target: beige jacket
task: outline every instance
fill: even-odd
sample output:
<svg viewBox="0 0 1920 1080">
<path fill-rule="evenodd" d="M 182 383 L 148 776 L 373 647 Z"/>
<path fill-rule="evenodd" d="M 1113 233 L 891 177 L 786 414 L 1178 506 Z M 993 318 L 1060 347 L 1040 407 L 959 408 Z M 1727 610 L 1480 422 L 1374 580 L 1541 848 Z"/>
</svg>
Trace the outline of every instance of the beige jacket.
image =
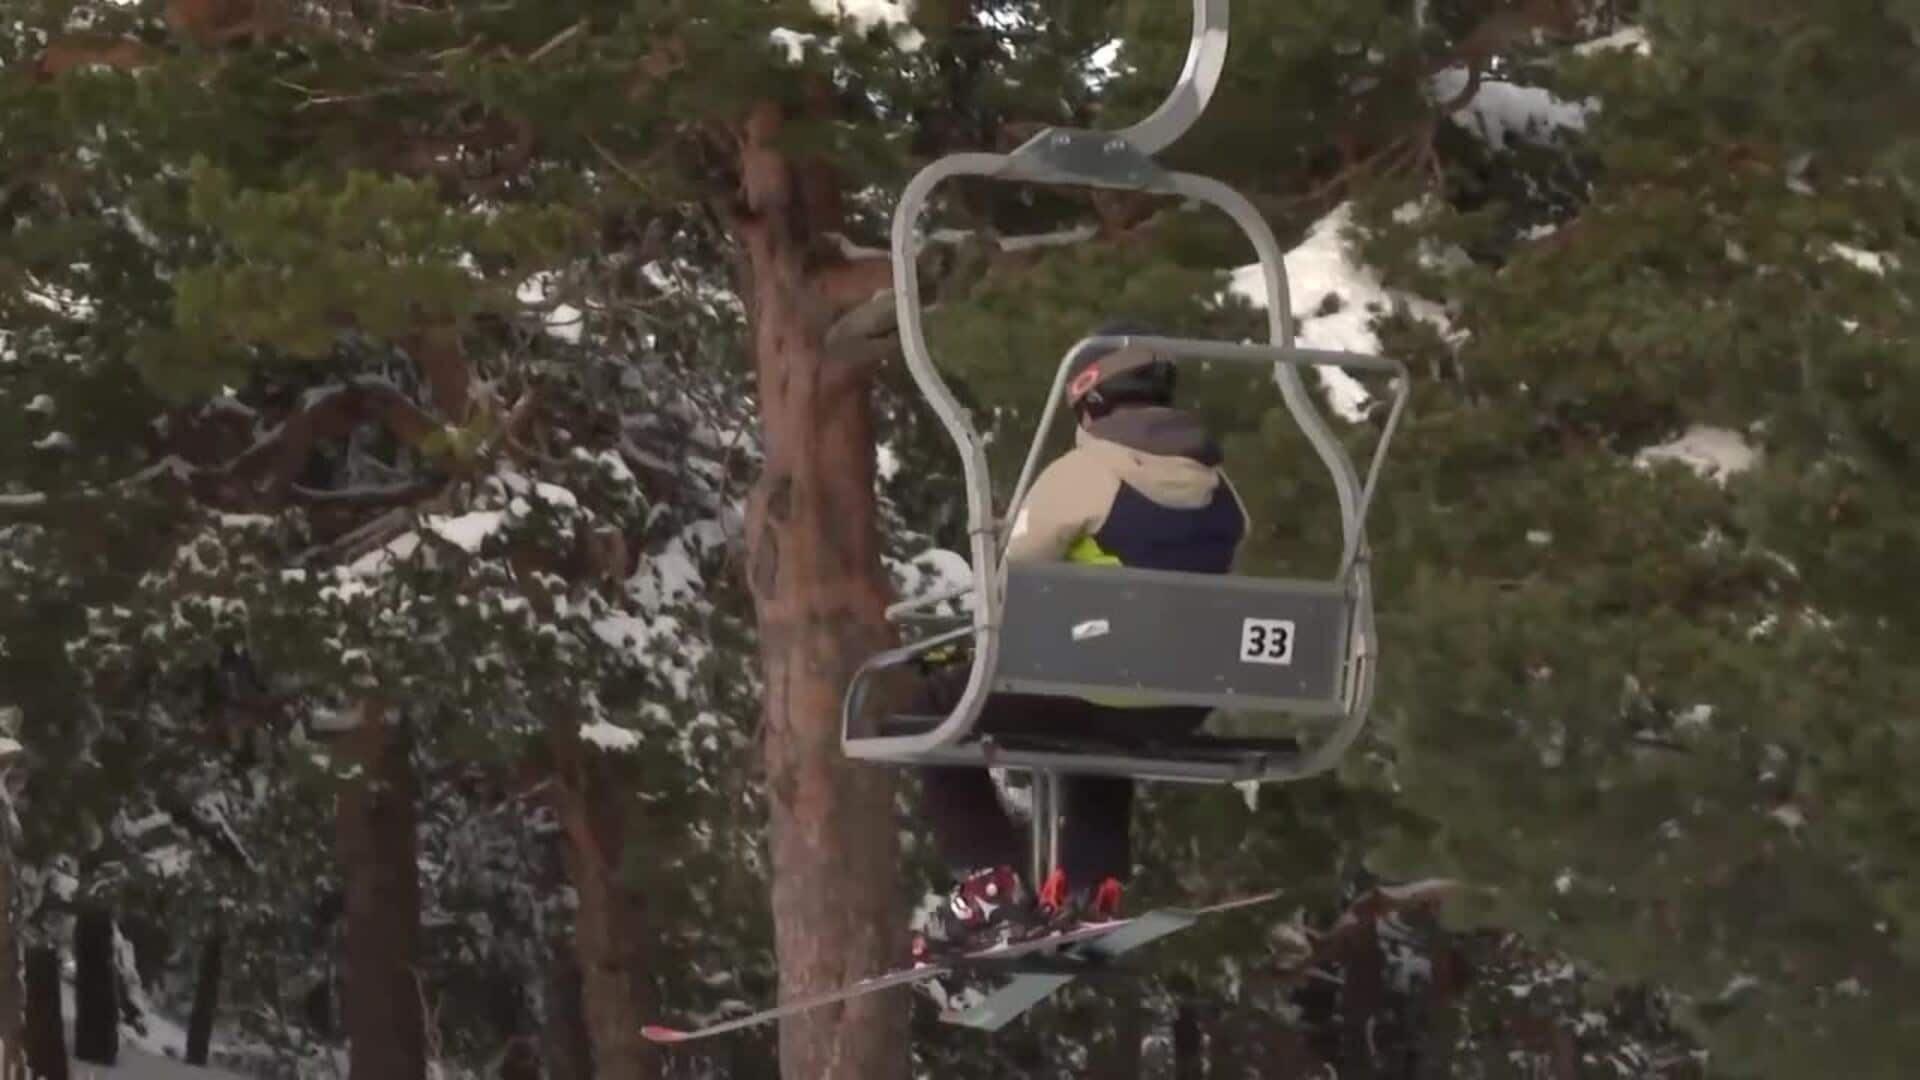
<svg viewBox="0 0 1920 1080">
<path fill-rule="evenodd" d="M 1123 409 L 1076 431 L 1076 447 L 1045 467 L 1015 515 L 1008 537 L 1007 559 L 1012 562 L 1062 560 L 1078 540 L 1094 536 L 1103 527 L 1123 483 L 1157 504 L 1172 509 L 1199 509 L 1211 503 L 1223 483 L 1232 492 L 1244 522 L 1248 519 L 1245 506 L 1221 469 L 1219 446 L 1191 415 L 1170 408 Z"/>
</svg>

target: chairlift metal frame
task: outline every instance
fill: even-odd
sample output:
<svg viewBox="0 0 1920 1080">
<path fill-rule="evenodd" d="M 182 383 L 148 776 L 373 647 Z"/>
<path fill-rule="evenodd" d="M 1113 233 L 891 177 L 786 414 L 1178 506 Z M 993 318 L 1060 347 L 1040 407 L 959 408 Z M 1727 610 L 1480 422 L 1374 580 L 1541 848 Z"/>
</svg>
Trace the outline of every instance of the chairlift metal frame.
<svg viewBox="0 0 1920 1080">
<path fill-rule="evenodd" d="M 1375 679 L 1376 642 L 1365 521 L 1387 451 L 1410 394 L 1406 369 L 1398 360 L 1296 346 L 1283 253 L 1271 229 L 1250 201 L 1220 180 L 1166 169 L 1153 159 L 1196 124 L 1220 83 L 1229 41 L 1229 0 L 1193 0 L 1193 31 L 1186 67 L 1166 101 L 1142 122 L 1115 132 L 1049 128 L 1010 154 L 959 153 L 929 164 L 907 185 L 894 214 L 891 238 L 895 298 L 904 355 L 913 378 L 960 452 L 967 502 L 972 583 L 966 588 L 904 601 L 887 612 L 896 622 L 922 621 L 938 605 L 970 598 L 966 622 L 872 657 L 854 675 L 844 704 L 842 748 L 853 759 L 904 765 L 979 765 L 1032 771 L 1034 781 L 1036 874 L 1057 855 L 1056 774 L 1089 773 L 1196 782 L 1295 781 L 1334 767 L 1364 727 Z M 933 191 L 958 177 L 1153 192 L 1208 204 L 1228 214 L 1250 238 L 1264 272 L 1270 343 L 1244 344 L 1169 337 L 1090 337 L 1079 342 L 1062 358 L 1009 508 L 1017 510 L 1032 485 L 1074 361 L 1092 349 L 1146 347 L 1176 362 L 1210 360 L 1271 366 L 1284 403 L 1334 481 L 1344 542 L 1337 572 L 1326 581 L 1173 574 L 1146 570 L 1004 563 L 1004 522 L 996 513 L 985 441 L 939 372 L 926 342 L 916 260 L 921 221 Z M 1308 701 L 1273 693 L 1244 694 L 1224 683 L 1218 693 L 1144 686 L 1123 679 L 1056 686 L 1037 669 L 1013 676 L 1003 651 L 1014 625 L 1008 614 L 1064 606 L 1087 574 L 1135 588 L 1156 605 L 1229 584 L 1221 603 L 1320 604 L 1317 620 L 1331 668 Z M 1289 750 L 1272 741 L 1201 738 L 1176 749 L 1028 745 L 1017 739 L 974 738 L 975 725 L 990 692 L 1005 691 L 1068 694 L 1105 691 L 1166 702 L 1245 706 L 1332 719 L 1334 728 L 1310 748 Z M 958 703 L 945 717 L 862 729 L 866 688 L 878 673 L 970 641 L 972 670 Z M 1306 366 L 1395 375 L 1392 404 L 1371 462 L 1362 477 L 1300 377 Z"/>
</svg>

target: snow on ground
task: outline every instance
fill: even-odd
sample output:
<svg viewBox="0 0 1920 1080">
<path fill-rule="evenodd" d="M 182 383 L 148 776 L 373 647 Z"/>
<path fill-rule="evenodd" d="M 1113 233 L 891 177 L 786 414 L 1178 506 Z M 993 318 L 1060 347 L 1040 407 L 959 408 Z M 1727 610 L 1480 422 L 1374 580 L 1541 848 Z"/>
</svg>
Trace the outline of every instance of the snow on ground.
<svg viewBox="0 0 1920 1080">
<path fill-rule="evenodd" d="M 1352 218 L 1352 204 L 1343 204 L 1312 226 L 1305 241 L 1284 256 L 1290 294 L 1297 325 L 1297 343 L 1302 347 L 1377 354 L 1381 345 L 1370 325 L 1375 317 L 1403 306 L 1413 316 L 1448 332 L 1451 325 L 1442 309 L 1431 302 L 1386 288 L 1377 275 L 1352 257 L 1343 235 Z M 1369 395 L 1355 378 L 1335 368 L 1318 369 L 1335 413 L 1348 420 L 1358 420 Z M 1228 290 L 1262 309 L 1266 308 L 1266 286 L 1263 268 L 1257 263 L 1235 270 Z M 1338 308 L 1325 315 L 1315 313 L 1332 308 Z"/>
<path fill-rule="evenodd" d="M 166 1017 L 157 1014 L 140 1001 L 144 1034 L 122 1024 L 120 1035 L 121 1040 L 117 1063 L 110 1067 L 74 1060 L 70 1073 L 72 1080 L 244 1080 L 240 1074 L 221 1069 L 188 1066 L 177 1060 L 184 1052 L 187 1037 L 185 1028 Z M 63 1015 L 69 1018 L 75 1016 L 74 993 L 71 983 L 62 982 Z M 120 948 L 131 948 L 121 939 Z"/>
<path fill-rule="evenodd" d="M 188 1066 L 176 1060 L 137 1049 L 123 1049 L 115 1066 L 109 1067 L 80 1062 L 74 1062 L 71 1072 L 72 1080 L 244 1080 L 240 1074 L 216 1068 Z"/>
<path fill-rule="evenodd" d="M 1644 467 L 1660 463 L 1677 462 L 1708 478 L 1723 482 L 1728 478 L 1751 468 L 1758 460 L 1758 452 L 1739 433 L 1725 429 L 1696 425 L 1671 442 L 1642 450 L 1636 456 L 1636 463 Z"/>
</svg>

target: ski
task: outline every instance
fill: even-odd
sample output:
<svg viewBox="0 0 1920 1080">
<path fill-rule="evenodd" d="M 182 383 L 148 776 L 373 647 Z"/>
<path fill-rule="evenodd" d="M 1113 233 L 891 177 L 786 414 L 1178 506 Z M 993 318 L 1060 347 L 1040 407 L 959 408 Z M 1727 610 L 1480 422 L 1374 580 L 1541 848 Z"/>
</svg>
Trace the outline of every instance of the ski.
<svg viewBox="0 0 1920 1080">
<path fill-rule="evenodd" d="M 655 1043 L 676 1044 L 705 1038 L 766 1023 L 822 1006 L 839 1002 L 898 986 L 909 985 L 947 973 L 953 969 L 939 964 L 924 964 L 914 968 L 892 972 L 866 979 L 841 988 L 793 1000 L 768 1009 L 694 1029 L 680 1029 L 653 1023 L 642 1028 L 642 1036 Z"/>
<path fill-rule="evenodd" d="M 1082 940 L 1054 942 L 1061 954 L 1087 966 L 1088 971 L 1099 971 L 1119 956 L 1195 924 L 1203 917 L 1268 902 L 1282 894 L 1276 891 L 1195 909 L 1159 909 L 1131 919 L 1096 925 L 1105 932 Z M 968 1007 L 943 1013 L 942 1022 L 990 1032 L 996 1031 L 1027 1012 L 1080 975 L 1058 970 L 1019 973 L 1012 981 Z"/>
<path fill-rule="evenodd" d="M 1100 971 L 1111 958 L 1192 924 L 1200 917 L 1271 900 L 1281 894 L 1275 892 L 1196 909 L 1151 911 L 1135 918 L 1088 925 L 1039 937 L 960 954 L 877 975 L 840 988 L 803 997 L 753 1013 L 688 1030 L 655 1023 L 643 1026 L 641 1035 L 654 1043 L 675 1044 L 698 1040 L 767 1023 L 819 1007 L 961 971 L 1009 974 L 1014 981 L 972 1007 L 943 1015 L 942 1020 L 984 1030 L 996 1030 L 1078 976 Z M 1022 971 L 1023 961 L 1034 966 Z"/>
<path fill-rule="evenodd" d="M 901 986 L 906 986 L 963 969 L 981 969 L 1005 966 L 1008 974 L 1018 974 L 1014 966 L 1021 958 L 1073 942 L 1096 938 L 1123 924 L 1118 922 L 1081 927 L 1064 933 L 962 953 L 871 977 L 853 984 L 790 1001 L 774 1007 L 699 1028 L 682 1029 L 656 1024 L 642 1027 L 642 1036 L 656 1043 L 678 1043 L 700 1039 L 769 1022 L 818 1007 Z"/>
</svg>

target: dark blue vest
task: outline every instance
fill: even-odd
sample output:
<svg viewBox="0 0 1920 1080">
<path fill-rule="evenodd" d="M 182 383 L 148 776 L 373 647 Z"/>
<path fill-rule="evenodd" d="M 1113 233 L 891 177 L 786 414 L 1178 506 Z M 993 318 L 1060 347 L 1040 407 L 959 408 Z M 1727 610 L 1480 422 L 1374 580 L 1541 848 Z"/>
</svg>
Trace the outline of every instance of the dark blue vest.
<svg viewBox="0 0 1920 1080">
<path fill-rule="evenodd" d="M 1122 482 L 1103 526 L 1094 535 L 1095 543 L 1128 567 L 1198 573 L 1227 574 L 1245 530 L 1245 521 L 1235 496 L 1223 482 L 1207 505 L 1192 509 L 1171 508 L 1158 504 Z"/>
</svg>

